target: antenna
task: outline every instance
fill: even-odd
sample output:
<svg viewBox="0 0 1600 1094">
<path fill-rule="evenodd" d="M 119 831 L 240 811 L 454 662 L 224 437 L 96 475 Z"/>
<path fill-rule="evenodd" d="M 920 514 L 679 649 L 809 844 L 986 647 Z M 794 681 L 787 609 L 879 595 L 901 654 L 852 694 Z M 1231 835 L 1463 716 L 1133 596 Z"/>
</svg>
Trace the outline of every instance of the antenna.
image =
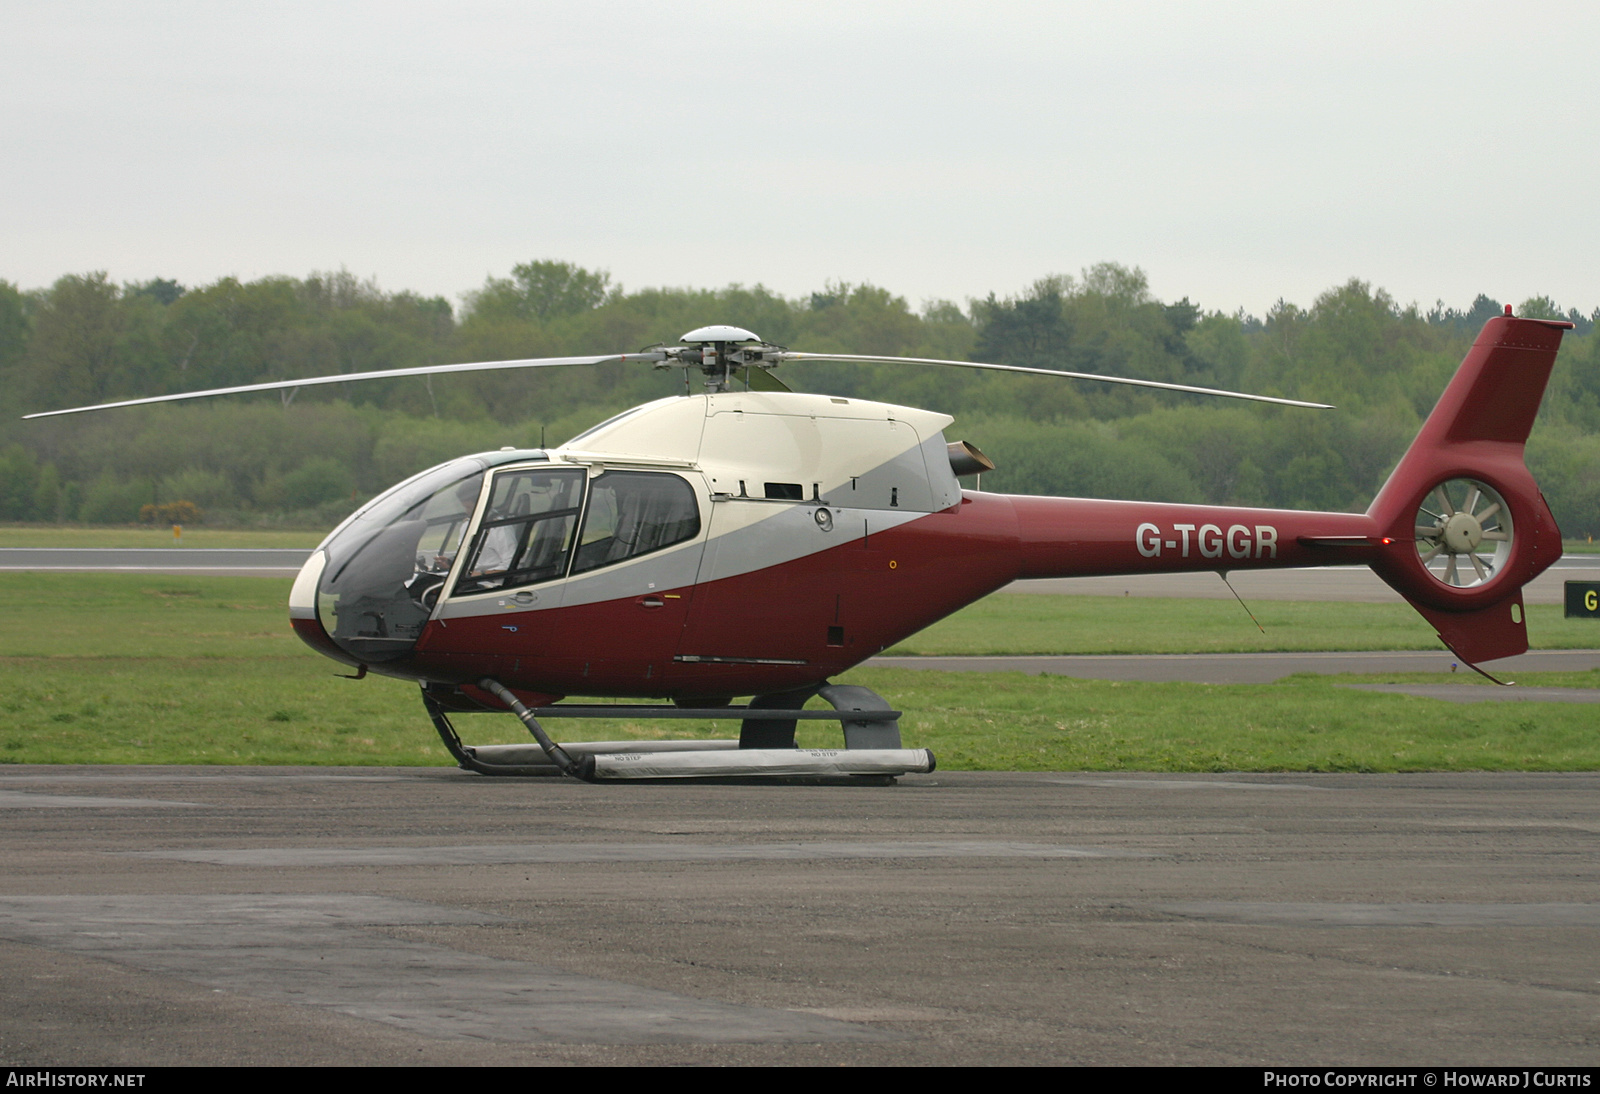
<svg viewBox="0 0 1600 1094">
<path fill-rule="evenodd" d="M 1221 578 L 1235 597 L 1247 614 L 1257 626 L 1263 635 L 1266 634 L 1265 630 L 1228 580 L 1227 571 L 1219 569 L 1218 573 Z"/>
</svg>

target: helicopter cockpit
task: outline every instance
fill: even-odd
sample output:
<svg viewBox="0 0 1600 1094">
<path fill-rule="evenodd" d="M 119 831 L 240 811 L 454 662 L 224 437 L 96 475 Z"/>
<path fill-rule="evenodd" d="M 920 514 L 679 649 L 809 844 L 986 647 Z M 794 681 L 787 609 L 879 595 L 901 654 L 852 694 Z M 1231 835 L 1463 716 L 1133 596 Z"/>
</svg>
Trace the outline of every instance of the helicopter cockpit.
<svg viewBox="0 0 1600 1094">
<path fill-rule="evenodd" d="M 604 568 L 695 538 L 703 527 L 695 491 L 682 476 L 610 468 L 593 475 L 587 467 L 551 463 L 544 452 L 514 451 L 465 457 L 424 472 L 381 495 L 328 536 L 308 569 L 315 565 L 315 614 L 325 633 L 340 649 L 365 664 L 401 658 L 412 650 L 442 597 L 465 599 L 542 584 Z"/>
<path fill-rule="evenodd" d="M 441 593 L 465 541 L 481 499 L 485 477 L 495 462 L 546 458 L 542 452 L 513 452 L 461 458 L 425 471 L 379 496 L 331 532 L 316 554 L 323 556 L 316 579 L 316 615 L 326 633 L 341 649 L 363 662 L 381 662 L 403 657 L 412 650 Z M 472 580 L 487 581 L 486 570 L 497 566 L 502 577 L 514 561 L 503 548 L 505 538 L 523 529 L 508 514 L 497 522 L 477 542 L 468 573 Z M 567 496 L 581 499 L 583 471 L 565 471 Z M 573 500 L 567 526 L 575 522 L 577 500 Z M 531 509 L 531 499 L 523 496 L 520 504 Z"/>
</svg>

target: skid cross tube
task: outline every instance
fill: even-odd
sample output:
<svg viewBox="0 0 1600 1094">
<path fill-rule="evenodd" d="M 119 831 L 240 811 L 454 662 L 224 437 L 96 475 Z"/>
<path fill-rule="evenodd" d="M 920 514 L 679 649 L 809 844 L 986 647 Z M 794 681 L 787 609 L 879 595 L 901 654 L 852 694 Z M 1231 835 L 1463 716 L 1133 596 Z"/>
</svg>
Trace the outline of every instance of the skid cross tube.
<svg viewBox="0 0 1600 1094">
<path fill-rule="evenodd" d="M 846 750 L 900 748 L 898 721 L 902 714 L 868 689 L 843 685 L 758 697 L 748 705 L 695 708 L 652 704 L 554 704 L 530 709 L 497 681 L 485 678 L 478 684 L 512 710 L 533 735 L 541 752 L 528 755 L 524 747 L 500 745 L 477 748 L 464 744 L 449 720 L 445 707 L 423 688 L 423 703 L 447 751 L 463 769 L 486 775 L 535 776 L 560 773 L 591 781 L 600 753 L 703 750 L 795 749 L 794 732 L 797 721 L 840 721 L 846 738 Z M 549 738 L 538 720 L 545 718 L 638 718 L 741 721 L 739 741 L 574 742 L 565 749 Z M 795 709 L 814 693 L 840 709 L 811 711 Z M 509 762 L 490 758 L 503 753 Z"/>
</svg>

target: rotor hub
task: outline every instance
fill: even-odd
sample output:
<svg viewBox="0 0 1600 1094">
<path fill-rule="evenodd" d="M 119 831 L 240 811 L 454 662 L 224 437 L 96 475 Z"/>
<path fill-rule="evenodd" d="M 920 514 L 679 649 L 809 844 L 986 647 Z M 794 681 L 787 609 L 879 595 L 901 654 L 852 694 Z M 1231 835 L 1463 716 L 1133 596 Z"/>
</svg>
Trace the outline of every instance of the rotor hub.
<svg viewBox="0 0 1600 1094">
<path fill-rule="evenodd" d="M 757 335 L 745 329 L 726 325 L 714 325 L 695 329 L 682 335 L 679 346 L 659 346 L 650 348 L 661 351 L 663 359 L 655 367 L 662 368 L 675 366 L 698 369 L 705 377 L 705 390 L 709 393 L 732 390 L 736 378 L 742 379 L 748 388 L 756 376 L 764 377 L 763 390 L 789 391 L 787 387 L 765 371 L 782 362 L 786 354 L 782 347 L 763 342 Z M 687 371 L 684 392 L 688 393 Z"/>
<path fill-rule="evenodd" d="M 1441 529 L 1441 537 L 1446 547 L 1451 552 L 1457 554 L 1474 551 L 1483 540 L 1483 529 L 1481 523 L 1471 514 L 1464 512 L 1458 512 L 1447 518 Z"/>
<path fill-rule="evenodd" d="M 682 335 L 679 341 L 686 344 L 743 343 L 761 343 L 761 338 L 746 329 L 725 325 L 713 325 L 695 329 Z"/>
<path fill-rule="evenodd" d="M 1485 584 L 1498 577 L 1512 557 L 1513 533 L 1511 514 L 1503 496 L 1488 484 L 1478 480 L 1462 478 L 1440 482 L 1422 498 L 1415 518 L 1416 547 L 1419 561 L 1439 583 L 1462 590 Z"/>
</svg>

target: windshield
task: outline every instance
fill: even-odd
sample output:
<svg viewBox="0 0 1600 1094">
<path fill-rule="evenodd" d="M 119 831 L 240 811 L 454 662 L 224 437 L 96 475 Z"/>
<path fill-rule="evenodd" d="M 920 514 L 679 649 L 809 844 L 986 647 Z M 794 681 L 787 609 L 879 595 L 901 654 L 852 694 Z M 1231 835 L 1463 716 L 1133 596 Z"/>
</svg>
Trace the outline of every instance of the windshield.
<svg viewBox="0 0 1600 1094">
<path fill-rule="evenodd" d="M 403 656 L 412 649 L 433 608 L 481 493 L 485 462 L 469 456 L 427 471 L 381 495 L 328 537 L 323 547 L 329 557 L 319 586 L 318 613 L 325 630 L 342 649 L 365 661 L 384 661 Z"/>
</svg>

